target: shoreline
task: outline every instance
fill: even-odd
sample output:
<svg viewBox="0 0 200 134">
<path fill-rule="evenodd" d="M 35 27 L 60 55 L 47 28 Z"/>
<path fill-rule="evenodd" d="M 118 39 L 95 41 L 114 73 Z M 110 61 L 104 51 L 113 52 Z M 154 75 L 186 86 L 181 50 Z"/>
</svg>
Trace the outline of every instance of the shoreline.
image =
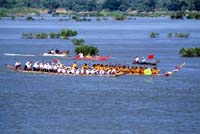
<svg viewBox="0 0 200 134">
<path fill-rule="evenodd" d="M 0 8 L 0 18 L 3 17 L 15 17 L 34 16 L 38 16 L 45 15 L 49 14 L 53 16 L 69 16 L 88 17 L 98 17 L 96 18 L 105 17 L 111 17 L 114 19 L 119 20 L 123 20 L 130 19 L 127 17 L 170 17 L 170 15 L 172 19 L 180 19 L 184 17 L 186 17 L 189 19 L 200 19 L 200 12 L 198 11 L 155 11 L 149 11 L 151 12 L 132 10 L 134 11 L 123 11 L 125 12 L 119 11 L 110 11 L 106 10 L 96 11 L 80 11 L 80 12 L 68 10 L 59 10 L 59 9 L 50 12 L 48 9 L 32 8 L 28 8 L 22 7 L 24 8 L 11 8 L 13 9 Z"/>
</svg>

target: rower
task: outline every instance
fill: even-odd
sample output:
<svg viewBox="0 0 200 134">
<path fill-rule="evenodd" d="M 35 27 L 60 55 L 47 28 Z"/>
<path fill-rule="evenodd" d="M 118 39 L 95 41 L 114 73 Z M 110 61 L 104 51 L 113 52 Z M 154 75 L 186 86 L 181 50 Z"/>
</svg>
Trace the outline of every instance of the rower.
<svg viewBox="0 0 200 134">
<path fill-rule="evenodd" d="M 139 63 L 140 61 L 139 57 L 137 55 L 134 59 L 133 63 Z"/>
<path fill-rule="evenodd" d="M 86 58 L 91 58 L 91 56 L 92 55 L 88 54 L 87 53 Z"/>
<path fill-rule="evenodd" d="M 76 62 L 74 62 L 72 66 L 73 69 L 78 69 L 78 66 Z"/>
<path fill-rule="evenodd" d="M 15 68 L 16 70 L 20 68 L 21 66 L 20 60 L 19 62 L 18 60 L 15 64 Z"/>
<path fill-rule="evenodd" d="M 160 70 L 157 69 L 157 67 L 154 67 L 152 70 L 152 74 L 154 75 L 158 75 Z"/>
<path fill-rule="evenodd" d="M 27 70 L 28 65 L 29 67 L 30 61 L 27 61 L 24 67 L 24 70 Z"/>
<path fill-rule="evenodd" d="M 77 69 L 75 72 L 76 75 L 79 75 L 81 73 L 80 69 Z"/>
<path fill-rule="evenodd" d="M 88 66 L 85 62 L 82 66 L 82 69 L 88 69 Z"/>
<path fill-rule="evenodd" d="M 39 71 L 39 62 L 37 60 L 33 65 L 33 71 Z"/>
<path fill-rule="evenodd" d="M 30 62 L 32 61 L 28 62 L 27 66 L 26 64 L 27 68 L 26 70 L 31 71 L 32 69 L 32 62 Z"/>
</svg>

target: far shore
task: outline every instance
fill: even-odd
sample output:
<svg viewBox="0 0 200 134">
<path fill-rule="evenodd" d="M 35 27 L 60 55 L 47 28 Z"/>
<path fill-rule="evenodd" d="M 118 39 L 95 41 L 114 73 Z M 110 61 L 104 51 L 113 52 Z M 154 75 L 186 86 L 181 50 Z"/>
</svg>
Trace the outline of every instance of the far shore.
<svg viewBox="0 0 200 134">
<path fill-rule="evenodd" d="M 27 8 L 16 8 L 10 9 L 0 8 L 0 17 L 14 17 L 33 16 L 38 16 L 47 14 L 51 14 L 53 16 L 60 16 L 58 15 L 67 16 L 71 16 L 90 17 L 112 17 L 117 19 L 115 20 L 123 20 L 128 19 L 128 16 L 143 17 L 156 17 L 169 16 L 174 17 L 175 15 L 175 19 L 179 18 L 187 17 L 191 19 L 200 19 L 200 12 L 198 11 L 177 11 L 179 12 L 171 11 L 151 11 L 151 12 L 132 10 L 134 11 L 127 11 L 123 12 L 119 11 L 110 11 L 106 10 L 98 11 L 90 11 L 92 12 L 86 11 L 82 11 L 78 12 L 69 10 L 61 9 L 50 10 L 46 9 Z"/>
</svg>

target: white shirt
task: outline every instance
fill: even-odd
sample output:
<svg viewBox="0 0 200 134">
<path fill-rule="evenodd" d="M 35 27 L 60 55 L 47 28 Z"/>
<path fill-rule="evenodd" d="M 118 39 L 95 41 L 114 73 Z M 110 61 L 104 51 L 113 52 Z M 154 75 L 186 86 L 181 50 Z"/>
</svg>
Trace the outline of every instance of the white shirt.
<svg viewBox="0 0 200 134">
<path fill-rule="evenodd" d="M 146 60 L 145 58 L 142 58 L 142 61 L 143 63 L 147 61 Z"/>
<path fill-rule="evenodd" d="M 85 57 L 83 55 L 83 53 L 79 53 L 80 58 L 81 58 Z"/>
<path fill-rule="evenodd" d="M 20 62 L 16 62 L 15 65 L 16 66 L 18 66 L 22 64 Z"/>
<path fill-rule="evenodd" d="M 35 68 L 39 68 L 38 62 L 35 62 L 33 66 Z"/>
<path fill-rule="evenodd" d="M 139 62 L 139 57 L 136 57 L 135 60 L 135 62 Z"/>
</svg>

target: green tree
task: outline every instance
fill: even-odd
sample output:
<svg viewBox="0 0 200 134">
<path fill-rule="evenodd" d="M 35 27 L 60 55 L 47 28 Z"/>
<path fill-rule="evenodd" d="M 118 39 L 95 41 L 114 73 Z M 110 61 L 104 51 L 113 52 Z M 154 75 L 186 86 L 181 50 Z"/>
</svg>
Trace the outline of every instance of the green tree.
<svg viewBox="0 0 200 134">
<path fill-rule="evenodd" d="M 121 3 L 122 5 L 121 0 L 106 0 L 102 7 L 104 8 L 102 9 L 109 9 L 111 11 L 115 10 L 119 10 Z"/>
<path fill-rule="evenodd" d="M 156 5 L 156 4 L 155 0 L 145 0 L 144 4 L 146 8 L 147 11 L 151 11 L 155 9 Z"/>
<path fill-rule="evenodd" d="M 195 10 L 200 11 L 200 0 L 194 0 L 194 4 Z"/>
<path fill-rule="evenodd" d="M 81 52 L 85 55 L 89 54 L 92 55 L 97 55 L 99 51 L 99 49 L 93 46 L 89 45 L 78 45 L 80 46 L 76 46 L 75 50 L 74 50 L 76 54 L 80 53 Z"/>
</svg>

